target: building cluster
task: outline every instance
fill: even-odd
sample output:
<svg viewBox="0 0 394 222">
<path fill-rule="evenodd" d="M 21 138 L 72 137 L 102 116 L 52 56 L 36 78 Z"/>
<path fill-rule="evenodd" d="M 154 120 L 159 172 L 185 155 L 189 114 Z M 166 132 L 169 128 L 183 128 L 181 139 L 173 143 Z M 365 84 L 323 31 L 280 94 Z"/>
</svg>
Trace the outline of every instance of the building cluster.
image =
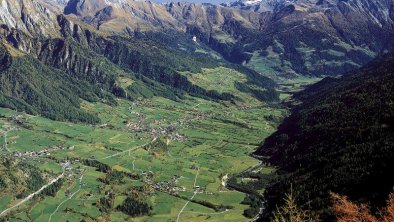
<svg viewBox="0 0 394 222">
<path fill-rule="evenodd" d="M 155 190 L 167 193 L 172 195 L 176 195 L 181 191 L 186 191 L 186 188 L 182 186 L 179 186 L 177 185 L 178 181 L 181 177 L 182 176 L 175 175 L 172 177 L 170 181 L 166 181 L 156 182 L 153 181 L 153 172 L 150 171 L 150 172 L 142 174 L 143 178 L 143 182 L 144 182 Z"/>
<path fill-rule="evenodd" d="M 27 122 L 28 118 L 26 115 L 22 115 L 18 114 L 20 115 L 13 115 L 9 117 L 8 118 L 9 121 L 13 121 L 15 123 L 19 125 L 21 125 Z"/>
<path fill-rule="evenodd" d="M 127 123 L 127 127 L 129 128 L 132 133 L 146 133 L 150 135 L 150 137 L 156 138 L 165 137 L 166 137 L 173 141 L 177 141 L 182 142 L 186 140 L 186 138 L 178 133 L 176 125 L 163 126 L 153 127 L 152 124 L 146 124 L 144 120 L 139 120 L 139 121 L 132 123 Z M 155 124 L 159 125 L 156 121 Z"/>
<path fill-rule="evenodd" d="M 72 146 L 68 147 L 64 146 L 52 146 L 54 147 L 44 149 L 39 151 L 30 151 L 22 152 L 16 151 L 11 154 L 11 155 L 15 157 L 24 159 L 31 158 L 43 157 L 47 157 L 51 156 L 51 153 L 58 150 L 72 150 L 76 147 Z"/>
</svg>

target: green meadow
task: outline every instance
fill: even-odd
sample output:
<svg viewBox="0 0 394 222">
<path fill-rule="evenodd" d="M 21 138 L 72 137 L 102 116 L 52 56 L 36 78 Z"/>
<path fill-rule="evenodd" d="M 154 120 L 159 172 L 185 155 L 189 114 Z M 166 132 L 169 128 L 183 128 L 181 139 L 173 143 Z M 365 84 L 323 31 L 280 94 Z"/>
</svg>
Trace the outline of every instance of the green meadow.
<svg viewBox="0 0 394 222">
<path fill-rule="evenodd" d="M 231 102 L 216 102 L 188 96 L 183 101 L 175 101 L 157 97 L 132 101 L 118 99 L 118 106 L 112 107 L 102 103 L 90 103 L 82 100 L 82 108 L 99 116 L 102 122 L 96 125 L 89 125 L 55 121 L 37 116 L 32 116 L 7 109 L 0 108 L 0 126 L 12 125 L 19 129 L 8 133 L 8 139 L 13 142 L 8 145 L 9 151 L 1 149 L 1 155 L 10 155 L 15 152 L 38 151 L 55 147 L 67 147 L 52 151 L 49 158 L 26 158 L 24 161 L 36 166 L 52 178 L 62 173 L 61 161 L 80 159 L 93 159 L 110 167 L 111 171 L 118 171 L 140 176 L 151 171 L 153 183 L 168 182 L 175 176 L 179 177 L 176 181 L 176 186 L 184 188 L 175 193 L 154 189 L 143 197 L 152 208 L 150 215 L 133 218 L 116 209 L 123 202 L 133 189 L 145 187 L 147 182 L 140 178 L 125 178 L 119 183 L 106 184 L 102 181 L 109 175 L 79 161 L 72 162 L 72 169 L 84 169 L 82 173 L 68 176 L 55 196 L 46 196 L 29 201 L 14 209 L 9 214 L 10 221 L 103 221 L 176 221 L 179 214 L 179 221 L 249 221 L 242 213 L 249 206 L 241 204 L 246 194 L 222 186 L 222 177 L 235 175 L 259 163 L 259 161 L 249 156 L 263 140 L 275 130 L 276 124 L 267 120 L 267 116 L 283 117 L 285 111 L 258 102 L 246 93 L 237 92 L 233 85 L 235 81 L 247 81 L 234 73 L 224 82 L 219 81 L 226 73 L 236 71 L 219 68 L 215 70 L 206 70 L 202 73 L 190 76 L 195 84 L 208 88 L 216 86 L 207 84 L 211 81 L 223 86 L 223 91 L 236 94 L 249 105 L 247 109 Z M 13 193 L 1 193 L 0 211 L 20 201 Z M 107 212 L 100 210 L 100 198 L 106 197 L 108 191 L 114 192 L 113 207 Z M 203 200 L 214 206 L 226 206 L 227 210 L 219 211 L 201 203 Z M 199 186 L 200 190 L 181 212 L 181 210 L 194 193 L 194 186 Z M 23 124 L 15 123 L 11 117 L 17 115 L 23 116 Z M 121 84 L 134 84 L 126 79 Z M 5 141 L 1 133 L 0 144 Z"/>
</svg>

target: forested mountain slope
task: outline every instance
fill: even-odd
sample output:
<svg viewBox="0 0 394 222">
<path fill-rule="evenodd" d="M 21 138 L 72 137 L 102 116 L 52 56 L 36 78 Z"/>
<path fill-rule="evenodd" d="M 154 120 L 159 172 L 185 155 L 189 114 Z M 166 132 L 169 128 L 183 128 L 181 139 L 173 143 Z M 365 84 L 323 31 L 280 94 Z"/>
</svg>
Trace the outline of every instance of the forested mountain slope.
<svg viewBox="0 0 394 222">
<path fill-rule="evenodd" d="M 78 98 L 83 98 L 89 101 L 97 101 L 101 92 L 93 90 L 86 81 L 78 80 L 69 76 L 65 72 L 52 68 L 46 66 L 37 60 L 28 56 L 6 44 L 0 45 L 1 65 L 1 71 L 0 106 L 28 112 L 32 114 L 40 114 L 56 120 L 81 121 L 91 123 L 99 122 L 98 118 L 79 109 L 79 102 Z"/>
<path fill-rule="evenodd" d="M 204 45 L 196 44 L 189 39 L 183 38 L 181 44 L 186 48 L 180 49 L 170 44 L 167 46 L 162 43 L 166 39 L 156 34 L 148 34 L 133 36 L 105 35 L 86 24 L 76 23 L 62 15 L 58 15 L 56 23 L 59 28 L 59 37 L 48 37 L 41 35 L 35 35 L 4 25 L 0 29 L 0 37 L 2 41 L 2 52 L 4 56 L 4 67 L 1 71 L 2 85 L 3 106 L 26 111 L 32 114 L 40 114 L 53 119 L 64 120 L 94 122 L 99 121 L 76 117 L 82 115 L 78 110 L 80 99 L 91 101 L 99 101 L 116 106 L 115 97 L 119 97 L 134 100 L 138 98 L 150 98 L 154 96 L 160 96 L 176 100 L 182 99 L 186 93 L 198 97 L 215 100 L 236 101 L 241 100 L 237 96 L 229 93 L 220 93 L 213 89 L 209 90 L 193 84 L 181 73 L 186 71 L 193 73 L 201 72 L 203 68 L 226 67 L 237 70 L 249 80 L 238 90 L 247 91 L 262 102 L 274 102 L 278 100 L 278 95 L 274 89 L 275 85 L 273 81 L 247 68 L 229 63 L 217 56 Z M 29 97 L 27 89 L 32 89 L 35 93 L 35 102 Z M 18 81 L 8 81 L 10 76 L 14 78 L 19 78 Z M 57 91 L 57 83 L 61 86 Z M 205 53 L 194 52 L 199 50 Z"/>
<path fill-rule="evenodd" d="M 293 110 L 293 114 L 280 125 L 278 131 L 268 138 L 262 147 L 256 151 L 256 154 L 269 157 L 268 162 L 279 167 L 279 179 L 266 190 L 266 219 L 277 205 L 281 205 L 285 193 L 290 192 L 291 186 L 299 204 L 306 209 L 310 208 L 314 213 L 321 214 L 323 219 L 328 219 L 330 214 L 330 202 L 329 195 L 330 191 L 349 196 L 353 200 L 361 201 L 369 203 L 374 207 L 383 206 L 388 195 L 393 190 L 394 179 L 391 175 L 394 167 L 394 71 L 394 54 L 388 54 L 352 74 L 339 79 L 326 79 L 308 88 L 294 97 L 303 102 Z"/>
</svg>

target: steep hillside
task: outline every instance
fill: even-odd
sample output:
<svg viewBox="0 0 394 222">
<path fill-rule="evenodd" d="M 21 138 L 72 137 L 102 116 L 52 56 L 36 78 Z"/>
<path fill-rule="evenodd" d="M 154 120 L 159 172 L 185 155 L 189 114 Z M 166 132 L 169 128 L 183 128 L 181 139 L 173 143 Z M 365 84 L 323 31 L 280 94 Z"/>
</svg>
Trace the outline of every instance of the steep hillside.
<svg viewBox="0 0 394 222">
<path fill-rule="evenodd" d="M 247 91 L 262 102 L 274 102 L 278 100 L 278 96 L 273 88 L 275 84 L 269 79 L 253 71 L 237 65 L 230 64 L 216 55 L 206 46 L 194 43 L 189 39 L 183 38 L 182 44 L 185 48 L 179 49 L 180 44 L 166 46 L 162 43 L 168 40 L 163 36 L 149 33 L 133 36 L 106 35 L 90 26 L 59 14 L 56 19 L 60 38 L 46 37 L 42 35 L 37 35 L 33 37 L 29 33 L 4 25 L 0 29 L 0 37 L 6 43 L 4 49 L 8 49 L 17 54 L 23 54 L 23 56 L 15 57 L 5 51 L 12 64 L 9 68 L 7 65 L 1 74 L 5 78 L 15 72 L 19 72 L 17 76 L 27 76 L 41 86 L 35 85 L 34 89 L 41 89 L 37 95 L 39 99 L 51 104 L 43 107 L 37 102 L 33 103 L 24 88 L 19 90 L 17 95 L 5 89 L 19 89 L 14 81 L 3 81 L 3 96 L 12 96 L 18 99 L 18 103 L 27 102 L 29 106 L 12 103 L 7 99 L 3 106 L 27 111 L 34 114 L 38 113 L 53 119 L 79 121 L 83 121 L 84 117 L 80 119 L 75 117 L 81 114 L 76 114 L 79 104 L 78 98 L 90 101 L 101 101 L 108 104 L 116 105 L 115 96 L 134 100 L 140 98 L 149 98 L 157 95 L 175 100 L 182 99 L 185 93 L 195 96 L 208 99 L 232 101 L 241 99 L 235 95 L 228 93 L 220 93 L 213 89 L 206 89 L 191 83 L 181 72 L 198 72 L 205 68 L 211 68 L 223 66 L 239 70 L 248 80 L 240 91 Z M 60 84 L 69 91 L 53 93 L 52 89 L 45 92 L 40 88 L 45 86 L 56 88 L 56 84 Z M 62 106 L 68 107 L 68 104 L 73 106 L 73 111 L 62 110 Z M 66 101 L 60 101 L 63 97 L 72 98 L 70 104 Z M 61 79 L 53 80 L 54 84 L 49 83 L 55 77 L 55 72 L 59 72 L 56 77 Z M 87 120 L 87 122 L 97 122 L 97 119 L 93 121 Z M 20 71 L 16 68 L 26 68 Z M 44 76 L 49 80 L 43 80 Z"/>
<path fill-rule="evenodd" d="M 269 157 L 268 162 L 279 167 L 279 179 L 268 188 L 266 194 L 267 202 L 266 217 L 281 204 L 284 193 L 289 192 L 291 185 L 299 204 L 315 213 L 321 214 L 323 219 L 328 219 L 330 202 L 329 197 L 330 191 L 349 196 L 353 200 L 368 202 L 374 207 L 383 206 L 387 197 L 394 185 L 394 179 L 390 176 L 394 165 L 393 145 L 394 131 L 393 95 L 394 85 L 394 55 L 390 54 L 369 64 L 355 73 L 340 79 L 327 79 L 294 96 L 302 101 L 302 104 L 295 108 L 292 115 L 283 121 L 277 132 L 268 138 L 256 154 Z"/>
<path fill-rule="evenodd" d="M 22 198 L 26 197 L 30 193 L 38 189 L 45 184 L 52 174 L 48 172 L 43 172 L 37 167 L 25 162 L 19 160 L 14 158 L 2 158 L 0 165 L 0 172 L 2 172 L 0 176 L 0 186 L 1 190 L 0 192 L 4 198 L 3 201 L 8 199 L 7 193 L 14 193 L 18 198 Z"/>
<path fill-rule="evenodd" d="M 83 98 L 90 101 L 97 101 L 101 93 L 91 88 L 87 82 L 73 78 L 60 70 L 48 67 L 37 60 L 14 49 L 11 46 L 2 44 L 0 48 L 1 60 L 1 64 L 0 77 L 1 81 L 0 96 L 0 106 L 19 110 L 23 110 L 31 114 L 40 114 L 56 120 L 81 121 L 91 123 L 99 122 L 98 118 L 79 109 L 79 102 L 78 98 Z"/>
</svg>

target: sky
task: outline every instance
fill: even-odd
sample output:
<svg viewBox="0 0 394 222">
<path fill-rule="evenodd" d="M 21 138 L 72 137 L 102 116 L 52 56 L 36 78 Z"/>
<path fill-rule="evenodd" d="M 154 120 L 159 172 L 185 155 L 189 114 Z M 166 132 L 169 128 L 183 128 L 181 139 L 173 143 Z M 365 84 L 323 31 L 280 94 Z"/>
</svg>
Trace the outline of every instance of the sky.
<svg viewBox="0 0 394 222">
<path fill-rule="evenodd" d="M 154 2 L 161 2 L 159 3 L 168 2 L 179 2 L 177 1 L 185 2 L 189 2 L 202 3 L 206 3 L 219 4 L 225 2 L 231 2 L 231 0 L 171 0 L 173 1 L 169 0 L 151 0 Z"/>
</svg>

